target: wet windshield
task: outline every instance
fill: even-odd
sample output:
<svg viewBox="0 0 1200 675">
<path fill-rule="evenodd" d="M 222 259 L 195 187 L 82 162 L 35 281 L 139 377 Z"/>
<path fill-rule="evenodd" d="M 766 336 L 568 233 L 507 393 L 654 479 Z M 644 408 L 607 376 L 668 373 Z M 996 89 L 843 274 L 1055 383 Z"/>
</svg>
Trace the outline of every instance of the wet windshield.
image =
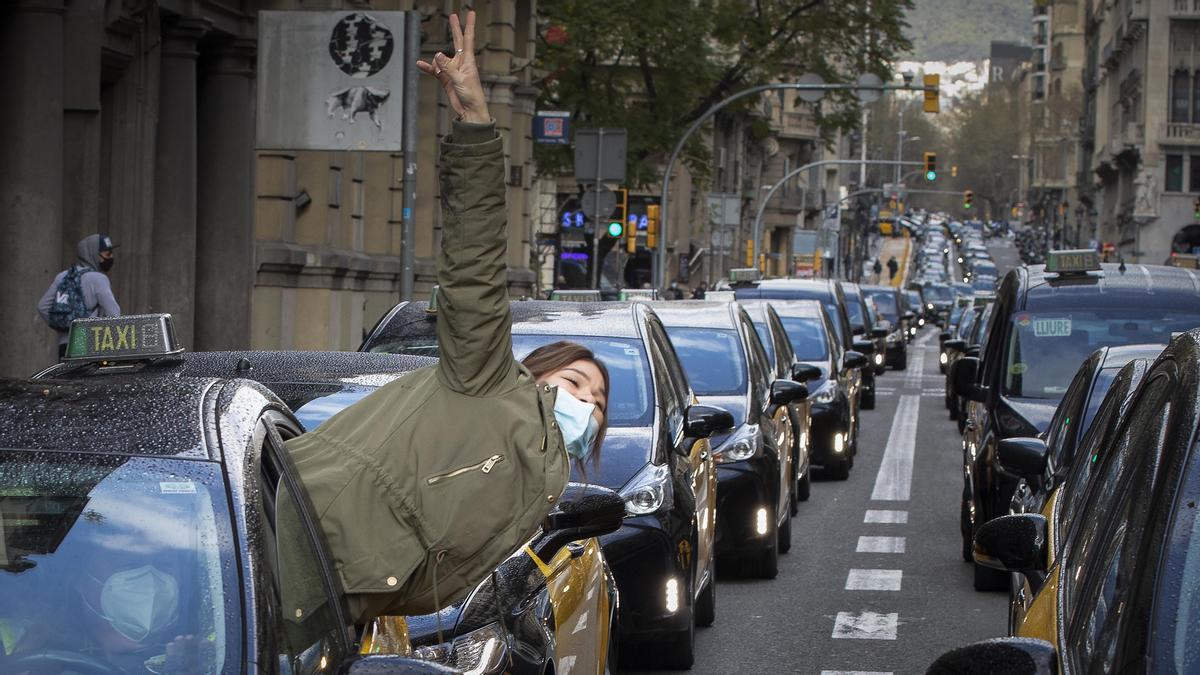
<svg viewBox="0 0 1200 675">
<path fill-rule="evenodd" d="M 594 352 L 598 359 L 605 364 L 610 376 L 610 387 L 607 413 L 609 427 L 648 427 L 653 421 L 654 398 L 647 356 L 640 340 L 585 336 L 513 335 L 514 354 L 519 361 L 539 346 L 562 340 L 567 340 L 580 344 Z"/>
<path fill-rule="evenodd" d="M 820 361 L 828 358 L 828 345 L 822 320 L 818 318 L 780 317 L 797 358 L 801 361 Z"/>
<path fill-rule="evenodd" d="M 241 604 L 224 489 L 216 463 L 13 451 L 0 451 L 0 598 L 0 655 L 25 658 L 30 672 L 167 673 L 167 654 L 188 653 L 196 659 L 196 672 L 238 672 Z"/>
<path fill-rule="evenodd" d="M 1079 365 L 1091 352 L 1100 347 L 1142 343 L 1167 345 L 1173 332 L 1183 332 L 1200 325 L 1200 314 L 1122 307 L 1097 310 L 1046 310 L 1042 312 L 1022 312 L 1014 315 L 1006 355 L 1003 386 L 1005 395 L 1056 400 L 1061 398 Z"/>
<path fill-rule="evenodd" d="M 740 339 L 735 331 L 704 328 L 667 327 L 667 332 L 696 395 L 737 395 L 746 393 L 746 376 L 747 366 Z"/>
</svg>

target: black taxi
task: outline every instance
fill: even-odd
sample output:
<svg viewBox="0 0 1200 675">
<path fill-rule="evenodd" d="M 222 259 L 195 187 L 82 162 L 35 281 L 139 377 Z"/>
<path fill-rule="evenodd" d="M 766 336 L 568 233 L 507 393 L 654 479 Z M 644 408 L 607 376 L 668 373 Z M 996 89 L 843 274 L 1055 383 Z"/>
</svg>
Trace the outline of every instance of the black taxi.
<svg viewBox="0 0 1200 675">
<path fill-rule="evenodd" d="M 1017 268 L 1007 273 L 997 292 L 985 348 L 980 357 L 963 357 L 954 365 L 951 378 L 955 392 L 970 401 L 964 435 L 964 511 L 970 522 L 962 534 L 970 542 L 981 524 L 1007 512 L 1016 481 L 997 470 L 996 451 L 999 440 L 1043 433 L 1074 374 L 1086 357 L 1099 347 L 1143 343 L 1166 344 L 1174 334 L 1200 325 L 1200 278 L 1192 270 L 1136 264 L 1101 264 L 1095 251 L 1050 251 L 1046 264 Z M 1007 588 L 1007 578 L 976 564 L 976 588 Z"/>
<path fill-rule="evenodd" d="M 267 673 L 521 671 L 514 626 L 500 621 L 495 602 L 466 600 L 476 618 L 469 630 L 451 613 L 434 617 L 442 626 L 412 632 L 439 638 L 415 645 L 404 617 L 385 617 L 366 627 L 349 624 L 339 577 L 302 485 L 281 443 L 306 429 L 274 391 L 244 376 L 256 371 L 248 355 L 184 355 L 176 345 L 166 314 L 82 320 L 72 328 L 66 361 L 26 381 L 6 381 L 0 388 L 0 414 L 7 421 L 0 433 L 0 511 L 7 528 L 0 581 L 7 603 L 0 610 L 0 672 L 163 673 L 263 672 Z M 621 498 L 602 488 L 572 484 L 529 547 L 548 562 L 572 542 L 611 531 L 621 524 Z M 359 354 L 354 362 L 322 363 L 319 355 L 293 353 L 286 357 L 317 373 L 333 365 L 343 379 L 316 389 L 336 389 L 347 406 L 359 385 L 378 384 L 432 362 L 428 359 Z M 506 578 L 506 590 L 516 596 L 530 582 Z"/>
</svg>

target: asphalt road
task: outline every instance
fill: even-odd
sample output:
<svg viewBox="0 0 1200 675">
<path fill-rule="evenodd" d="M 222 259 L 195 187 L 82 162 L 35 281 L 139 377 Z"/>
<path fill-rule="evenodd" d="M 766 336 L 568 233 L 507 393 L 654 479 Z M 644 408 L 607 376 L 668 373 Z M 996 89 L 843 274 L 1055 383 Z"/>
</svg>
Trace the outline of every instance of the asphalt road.
<svg viewBox="0 0 1200 675">
<path fill-rule="evenodd" d="M 781 558 L 779 577 L 772 581 L 720 578 L 717 589 L 717 620 L 713 627 L 698 631 L 696 663 L 691 673 L 922 673 L 937 656 L 951 648 L 1006 633 L 1006 595 L 984 594 L 973 591 L 971 567 L 961 560 L 958 521 L 961 480 L 961 440 L 943 405 L 944 378 L 938 373 L 935 329 L 927 327 L 910 348 L 908 371 L 890 371 L 879 377 L 877 409 L 863 412 L 859 452 L 849 481 L 818 480 L 793 523 L 793 550 Z"/>
</svg>

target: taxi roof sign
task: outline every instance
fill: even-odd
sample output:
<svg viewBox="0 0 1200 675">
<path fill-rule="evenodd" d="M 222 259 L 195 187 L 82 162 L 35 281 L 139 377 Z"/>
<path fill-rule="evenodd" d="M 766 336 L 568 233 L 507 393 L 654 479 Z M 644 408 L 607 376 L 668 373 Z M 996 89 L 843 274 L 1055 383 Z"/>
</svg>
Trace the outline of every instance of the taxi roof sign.
<svg viewBox="0 0 1200 675">
<path fill-rule="evenodd" d="M 729 278 L 731 282 L 745 282 L 762 280 L 763 276 L 760 270 L 756 268 L 751 267 L 749 268 L 734 268 L 729 270 Z"/>
<path fill-rule="evenodd" d="M 185 350 L 177 344 L 171 316 L 166 313 L 78 319 L 72 322 L 64 361 L 121 361 L 153 359 L 177 355 Z"/>
<path fill-rule="evenodd" d="M 599 290 L 573 289 L 552 290 L 549 299 L 554 301 L 593 302 L 598 302 L 602 300 Z"/>
<path fill-rule="evenodd" d="M 642 299 L 649 300 L 659 300 L 659 295 L 657 289 L 622 289 L 618 295 L 619 300 L 625 301 L 626 300 Z"/>
<path fill-rule="evenodd" d="M 1059 250 L 1047 252 L 1045 267 L 1045 272 L 1062 274 L 1075 273 L 1084 273 L 1092 271 L 1101 271 L 1101 267 L 1099 254 L 1095 251 L 1090 249 L 1078 249 L 1074 250 Z"/>
</svg>

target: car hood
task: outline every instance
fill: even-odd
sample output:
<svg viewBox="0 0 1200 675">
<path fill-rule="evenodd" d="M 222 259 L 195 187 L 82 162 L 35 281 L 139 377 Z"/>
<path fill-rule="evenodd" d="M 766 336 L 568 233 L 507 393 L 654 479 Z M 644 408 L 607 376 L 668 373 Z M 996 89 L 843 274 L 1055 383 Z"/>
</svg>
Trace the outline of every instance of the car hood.
<svg viewBox="0 0 1200 675">
<path fill-rule="evenodd" d="M 602 447 L 598 465 L 593 463 L 590 458 L 582 463 L 573 462 L 571 480 L 595 484 L 617 490 L 624 486 L 630 479 L 650 461 L 654 455 L 652 446 L 654 437 L 651 427 L 610 427 L 607 431 Z"/>
<path fill-rule="evenodd" d="M 734 419 L 734 429 L 739 428 L 746 423 L 748 408 L 746 396 L 698 396 L 700 403 L 722 408 L 730 412 Z M 714 435 L 710 439 L 711 449 L 716 450 L 731 434 L 727 433 Z"/>
</svg>

